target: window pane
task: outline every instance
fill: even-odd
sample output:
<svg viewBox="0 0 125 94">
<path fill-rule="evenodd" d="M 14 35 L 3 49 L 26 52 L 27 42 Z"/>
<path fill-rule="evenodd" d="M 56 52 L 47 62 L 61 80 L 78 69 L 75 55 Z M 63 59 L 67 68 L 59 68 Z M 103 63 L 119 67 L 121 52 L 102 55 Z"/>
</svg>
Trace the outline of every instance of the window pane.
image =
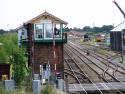
<svg viewBox="0 0 125 94">
<path fill-rule="evenodd" d="M 43 39 L 43 24 L 36 24 L 35 27 L 35 38 L 41 39 L 42 37 Z"/>
<path fill-rule="evenodd" d="M 45 32 L 45 37 L 48 38 L 53 38 L 52 25 L 53 24 L 47 24 L 43 25 L 45 26 L 45 31 L 44 34 Z"/>
<path fill-rule="evenodd" d="M 54 28 L 54 33 L 56 38 L 61 38 L 61 29 L 60 24 L 56 24 Z"/>
</svg>

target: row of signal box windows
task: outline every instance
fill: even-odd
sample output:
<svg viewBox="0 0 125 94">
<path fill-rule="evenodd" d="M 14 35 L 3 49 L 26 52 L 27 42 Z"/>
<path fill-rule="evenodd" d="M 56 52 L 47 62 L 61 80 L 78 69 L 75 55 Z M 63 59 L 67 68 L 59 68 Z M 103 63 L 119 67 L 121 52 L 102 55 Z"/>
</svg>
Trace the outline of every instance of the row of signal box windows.
<svg viewBox="0 0 125 94">
<path fill-rule="evenodd" d="M 51 23 L 45 23 L 41 24 L 35 24 L 34 27 L 34 36 L 35 40 L 51 39 L 53 39 L 53 35 L 54 33 L 54 37 L 57 39 L 61 39 L 62 37 L 62 25 L 61 24 L 57 24 L 53 26 Z M 22 35 L 21 38 L 21 39 L 25 39 L 26 37 L 24 30 L 21 35 Z"/>
<path fill-rule="evenodd" d="M 53 39 L 53 35 L 54 33 L 54 37 L 57 38 L 61 38 L 62 37 L 62 33 L 61 26 L 60 24 L 54 26 L 53 27 L 51 23 L 45 23 L 47 24 L 43 23 L 45 24 L 35 24 L 34 26 L 34 30 L 35 34 L 34 32 L 35 38 L 36 40 L 45 39 Z M 54 31 L 54 32 L 53 33 L 53 31 Z"/>
</svg>

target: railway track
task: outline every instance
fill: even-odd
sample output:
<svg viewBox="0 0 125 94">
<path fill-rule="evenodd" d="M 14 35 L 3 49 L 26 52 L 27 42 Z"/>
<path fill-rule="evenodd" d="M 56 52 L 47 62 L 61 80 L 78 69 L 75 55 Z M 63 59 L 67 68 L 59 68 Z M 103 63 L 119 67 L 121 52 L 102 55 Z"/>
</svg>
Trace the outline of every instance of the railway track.
<svg viewBox="0 0 125 94">
<path fill-rule="evenodd" d="M 120 52 L 116 52 L 112 51 L 109 49 L 105 49 L 101 47 L 96 46 L 87 44 L 88 45 L 83 44 L 81 45 L 79 42 L 78 44 L 82 46 L 86 49 L 87 50 L 88 50 L 92 52 L 96 52 L 96 55 L 97 53 L 100 57 L 104 57 L 103 58 L 112 60 L 118 57 L 119 56 L 121 56 L 121 53 Z"/>
<path fill-rule="evenodd" d="M 72 75 L 73 75 L 77 82 L 78 83 L 80 84 L 85 83 L 90 83 L 90 81 L 87 77 L 86 74 L 84 74 L 75 61 L 71 59 L 65 59 L 64 62 L 68 65 L 69 69 L 68 68 L 66 69 L 65 67 L 65 70 L 70 71 Z"/>
<path fill-rule="evenodd" d="M 111 49 L 106 49 L 102 47 L 97 46 L 88 44 L 85 45 L 83 44 L 84 47 L 88 48 L 92 51 L 96 51 L 97 52 L 101 55 L 109 58 L 112 57 L 116 56 L 116 55 L 120 54 L 120 53 L 109 50 Z M 79 44 L 80 44 L 80 43 L 79 42 Z M 99 51 L 98 52 L 98 50 L 99 50 Z"/>
<path fill-rule="evenodd" d="M 88 94 L 84 88 L 82 86 L 83 83 L 91 83 L 96 86 L 94 87 L 97 87 L 97 88 L 100 93 L 101 94 L 103 94 L 101 90 L 99 90 L 99 89 L 96 85 L 93 81 L 93 80 L 90 79 L 88 75 L 84 72 L 81 66 L 81 64 L 79 64 L 71 54 L 67 53 L 67 51 L 66 49 L 64 53 L 68 55 L 68 58 L 71 58 L 69 59 L 65 59 L 64 62 L 66 65 L 64 65 L 69 67 L 67 69 L 66 67 L 64 73 L 71 75 L 72 76 L 75 78 L 78 84 L 82 84 L 81 85 L 80 89 L 82 87 L 84 91 L 84 93 L 82 94 L 86 93 L 84 94 Z M 73 73 L 72 74 L 70 73 L 69 72 L 69 71 Z M 67 71 L 68 69 L 68 73 L 67 73 L 66 69 Z"/>
<path fill-rule="evenodd" d="M 92 80 L 92 82 L 99 82 L 100 81 L 101 83 L 102 80 L 102 78 L 101 80 L 99 76 L 101 75 L 98 73 L 94 73 L 97 72 L 92 69 L 90 68 L 92 67 L 88 67 L 86 64 L 82 63 L 84 62 L 82 58 L 81 58 L 77 55 L 73 53 L 72 52 L 69 48 L 66 48 L 64 53 L 68 54 L 70 57 L 74 62 L 76 66 L 80 68 L 79 69 L 81 69 L 83 73 L 84 71 L 84 75 L 85 74 L 91 73 L 88 75 L 88 78 Z M 71 64 L 70 62 L 69 64 Z M 78 68 L 76 68 L 77 70 Z M 64 63 L 65 63 L 65 62 L 64 61 Z M 73 65 L 73 67 L 74 67 L 74 66 Z M 69 68 L 69 67 L 68 66 L 68 68 Z M 75 69 L 74 68 L 74 70 L 75 70 Z M 93 76 L 92 77 L 92 75 L 93 75 Z M 103 78 L 103 80 L 104 80 L 104 79 Z"/>
<path fill-rule="evenodd" d="M 112 51 L 111 49 L 97 46 L 86 43 L 80 43 L 79 39 L 80 40 L 79 38 L 72 40 L 71 38 L 70 40 L 71 42 L 76 43 L 82 46 L 87 50 L 98 53 L 99 55 L 105 58 L 111 59 L 112 60 L 121 55 L 119 52 Z M 75 41 L 74 42 L 74 40 L 75 40 Z"/>
<path fill-rule="evenodd" d="M 109 71 L 110 73 L 112 73 L 113 76 L 118 77 L 121 75 L 125 76 L 125 68 L 123 66 L 120 66 L 116 64 L 111 61 L 97 54 L 97 53 L 94 52 L 91 52 L 89 51 L 90 55 L 88 56 L 89 58 L 93 59 L 93 60 L 96 59 L 97 62 L 96 62 L 98 65 L 102 64 L 101 66 L 103 66 L 104 67 L 104 65 L 106 70 L 105 71 Z M 85 49 L 85 48 L 82 47 L 77 45 L 78 45 L 72 44 L 74 46 L 83 52 L 87 53 L 88 50 Z M 90 56 L 90 57 L 89 56 Z M 121 78 L 120 78 L 121 79 Z M 123 81 L 124 81 L 124 80 Z"/>
<path fill-rule="evenodd" d="M 94 73 L 95 71 L 98 76 L 101 75 L 103 75 L 105 71 L 105 75 L 109 78 L 107 79 L 111 79 L 111 82 L 114 78 L 115 81 L 119 81 L 110 74 L 106 71 L 104 70 L 107 69 L 106 66 L 100 65 L 101 66 L 97 65 L 98 64 L 94 62 L 98 62 L 94 60 L 94 61 L 89 59 L 92 59 L 87 57 L 86 58 L 86 53 L 83 53 L 78 49 L 70 45 L 67 45 L 66 47 L 71 50 L 72 48 L 72 51 L 71 52 L 75 54 L 77 54 L 77 58 L 81 59 L 85 64 L 89 66 L 90 69 L 94 71 Z M 106 81 L 106 79 L 103 79 L 104 77 L 101 78 L 104 80 L 102 81 Z M 93 69 L 94 69 L 95 70 L 93 70 Z"/>
<path fill-rule="evenodd" d="M 85 55 L 87 54 L 80 49 L 81 48 L 74 47 L 74 45 L 69 45 L 69 44 L 65 46 L 65 49 L 67 49 L 66 52 L 68 52 L 70 56 L 76 59 L 76 61 L 79 61 L 78 58 L 83 62 L 81 63 L 85 63 L 83 64 L 90 69 L 91 69 L 90 73 L 86 73 L 89 74 L 93 71 L 93 73 L 94 71 L 96 75 L 99 75 L 95 77 L 101 78 L 104 82 L 108 82 L 107 83 L 112 81 L 116 82 L 120 82 L 124 84 L 124 83 L 115 77 L 114 75 L 110 74 L 109 69 L 109 65 L 104 65 L 106 64 L 101 65 L 98 63 L 97 65 L 97 61 L 99 61 L 99 59 L 95 60 L 94 59 L 94 58 L 98 58 L 97 57 L 93 57 L 93 58 L 93 60 L 91 60 L 92 58 L 91 58 L 88 56 Z M 114 69 L 110 69 L 110 71 L 113 70 L 113 72 L 117 70 L 116 69 L 112 70 Z M 120 92 L 120 91 L 116 89 L 120 94 L 122 94 L 122 92 Z M 93 83 L 94 83 L 94 80 L 91 79 Z M 121 73 L 125 74 L 124 73 L 123 70 Z M 72 56 L 71 54 L 72 52 Z"/>
</svg>

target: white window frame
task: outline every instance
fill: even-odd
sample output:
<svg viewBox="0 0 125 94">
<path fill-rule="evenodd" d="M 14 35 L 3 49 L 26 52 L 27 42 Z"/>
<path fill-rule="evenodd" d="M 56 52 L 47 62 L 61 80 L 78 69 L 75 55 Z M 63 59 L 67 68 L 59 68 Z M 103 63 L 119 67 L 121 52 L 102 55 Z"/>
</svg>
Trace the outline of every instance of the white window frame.
<svg viewBox="0 0 125 94">
<path fill-rule="evenodd" d="M 34 39 L 37 40 L 43 40 L 44 36 L 43 35 L 44 29 L 44 24 L 34 24 Z M 41 33 L 42 33 L 42 38 L 38 38 L 36 32 L 36 25 L 41 25 L 42 26 L 42 30 L 43 30 Z"/>
</svg>

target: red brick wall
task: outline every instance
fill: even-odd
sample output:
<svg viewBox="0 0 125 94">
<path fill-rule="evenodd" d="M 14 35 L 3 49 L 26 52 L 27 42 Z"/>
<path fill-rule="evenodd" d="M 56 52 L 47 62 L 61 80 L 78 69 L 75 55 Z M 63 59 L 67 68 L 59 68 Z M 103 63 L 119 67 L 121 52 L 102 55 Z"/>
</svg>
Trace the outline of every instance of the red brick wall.
<svg viewBox="0 0 125 94">
<path fill-rule="evenodd" d="M 51 44 L 38 44 L 40 45 L 35 45 L 34 48 L 34 71 L 35 73 L 39 73 L 39 65 L 41 64 L 42 65 L 44 63 L 48 63 L 48 61 L 49 61 L 51 69 L 51 71 L 54 71 L 54 62 L 53 49 L 53 45 Z M 63 70 L 63 44 L 56 44 L 56 54 L 57 68 L 58 72 L 62 72 Z"/>
</svg>

